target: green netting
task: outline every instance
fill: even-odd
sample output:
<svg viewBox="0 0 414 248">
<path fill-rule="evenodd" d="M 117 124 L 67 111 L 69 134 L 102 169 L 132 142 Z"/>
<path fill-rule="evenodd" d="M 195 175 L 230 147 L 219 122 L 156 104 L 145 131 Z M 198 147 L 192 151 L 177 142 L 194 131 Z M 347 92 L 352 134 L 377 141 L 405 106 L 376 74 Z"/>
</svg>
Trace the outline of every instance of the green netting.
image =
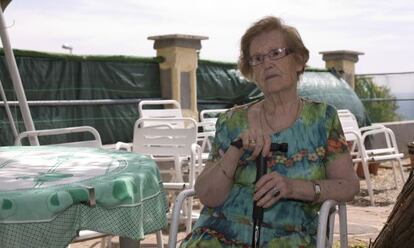
<svg viewBox="0 0 414 248">
<path fill-rule="evenodd" d="M 202 100 L 226 101 L 235 104 L 245 103 L 260 97 L 261 91 L 252 83 L 243 78 L 237 69 L 235 64 L 227 64 L 227 63 L 200 61 L 197 73 L 197 94 L 199 99 Z"/>
<path fill-rule="evenodd" d="M 159 63 L 160 59 L 132 57 L 110 56 L 74 56 L 15 50 L 15 55 L 27 100 L 31 101 L 42 100 L 79 100 L 159 98 L 161 94 L 159 72 Z M 137 104 L 120 104 L 114 105 L 62 106 L 29 106 L 36 129 L 43 129 L 87 125 L 95 127 L 101 135 L 103 143 L 113 143 L 119 141 L 131 141 L 133 123 L 139 117 L 138 113 Z M 17 101 L 5 62 L 4 56 L 0 56 L 0 79 L 3 84 L 8 101 Z M 0 112 L 0 145 L 13 145 L 13 139 L 11 129 L 3 106 Z M 19 131 L 25 130 L 18 107 L 11 107 Z"/>
<path fill-rule="evenodd" d="M 28 100 L 76 100 L 141 98 L 160 97 L 159 65 L 156 59 L 147 59 L 127 57 L 103 56 L 78 56 L 70 57 L 61 55 L 45 54 L 41 57 L 42 53 L 29 52 L 25 53 L 21 51 L 16 53 L 16 60 L 26 95 Z M 0 78 L 3 83 L 8 100 L 15 100 L 15 97 L 8 72 L 6 69 L 4 56 L 1 56 L 0 69 Z"/>
<path fill-rule="evenodd" d="M 30 51 L 14 50 L 16 60 L 28 100 L 80 100 L 161 98 L 159 63 L 163 58 L 148 58 L 121 56 L 79 56 L 45 53 Z M 134 122 L 139 117 L 136 103 L 132 104 L 72 106 L 29 106 L 36 129 L 44 129 L 85 125 L 89 125 L 94 127 L 101 133 L 103 144 L 114 143 L 118 141 L 130 142 L 132 138 L 132 130 Z M 235 63 L 228 63 L 200 60 L 198 65 L 197 78 L 198 110 L 213 108 L 227 108 L 237 104 L 243 104 L 262 97 L 261 91 L 253 84 L 242 77 L 239 72 Z M 329 102 L 338 108 L 348 108 L 356 115 L 361 126 L 367 125 L 363 106 L 353 91 L 347 85 L 345 81 L 326 70 L 307 68 L 299 87 L 299 91 L 302 96 L 312 99 Z M 0 107 L 0 145 L 13 145 L 13 138 L 4 107 Z M 3 51 L 0 49 L 0 77 L 9 101 L 16 101 L 10 77 L 5 65 Z M 25 130 L 18 108 L 12 106 L 12 111 L 20 132 Z"/>
</svg>

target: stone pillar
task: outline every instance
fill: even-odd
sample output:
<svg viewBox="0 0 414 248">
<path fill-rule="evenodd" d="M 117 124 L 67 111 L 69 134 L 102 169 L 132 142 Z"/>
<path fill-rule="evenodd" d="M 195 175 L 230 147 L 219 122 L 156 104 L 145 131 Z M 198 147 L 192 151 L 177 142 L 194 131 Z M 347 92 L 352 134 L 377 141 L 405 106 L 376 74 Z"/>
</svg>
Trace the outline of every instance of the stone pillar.
<svg viewBox="0 0 414 248">
<path fill-rule="evenodd" d="M 169 35 L 153 36 L 148 37 L 149 40 L 154 40 L 154 47 L 157 51 L 157 56 L 163 57 L 164 61 L 160 65 L 160 73 L 162 96 L 163 98 L 176 100 L 180 103 L 183 110 L 183 115 L 187 117 L 191 117 L 198 121 L 197 100 L 197 93 L 196 72 L 198 65 L 198 52 L 201 48 L 201 40 L 205 40 L 209 37 L 201 36 L 174 34 Z"/>
<path fill-rule="evenodd" d="M 358 56 L 365 54 L 361 52 L 342 50 L 338 50 L 336 51 L 329 51 L 319 52 L 323 55 L 322 59 L 326 62 L 325 67 L 328 69 L 335 69 L 354 90 L 355 86 L 355 63 L 358 62 Z"/>
</svg>

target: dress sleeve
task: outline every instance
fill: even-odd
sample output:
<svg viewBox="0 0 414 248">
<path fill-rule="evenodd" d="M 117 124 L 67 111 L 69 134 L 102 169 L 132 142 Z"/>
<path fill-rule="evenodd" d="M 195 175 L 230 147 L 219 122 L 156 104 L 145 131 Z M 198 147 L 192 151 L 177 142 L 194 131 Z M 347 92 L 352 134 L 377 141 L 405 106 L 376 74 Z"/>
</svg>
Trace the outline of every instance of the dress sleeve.
<svg viewBox="0 0 414 248">
<path fill-rule="evenodd" d="M 229 113 L 225 111 L 225 113 L 219 115 L 219 116 L 216 123 L 216 131 L 214 139 L 212 143 L 212 147 L 211 151 L 209 155 L 209 160 L 215 161 L 221 158 L 222 155 L 226 152 L 229 147 L 231 140 L 229 136 L 228 122 L 229 116 L 228 118 Z"/>
<path fill-rule="evenodd" d="M 342 128 L 336 109 L 332 106 L 328 106 L 327 111 L 327 120 L 326 124 L 327 132 L 327 141 L 325 157 L 325 162 L 328 163 L 336 159 L 340 155 L 345 153 L 349 153 L 348 147 Z"/>
</svg>

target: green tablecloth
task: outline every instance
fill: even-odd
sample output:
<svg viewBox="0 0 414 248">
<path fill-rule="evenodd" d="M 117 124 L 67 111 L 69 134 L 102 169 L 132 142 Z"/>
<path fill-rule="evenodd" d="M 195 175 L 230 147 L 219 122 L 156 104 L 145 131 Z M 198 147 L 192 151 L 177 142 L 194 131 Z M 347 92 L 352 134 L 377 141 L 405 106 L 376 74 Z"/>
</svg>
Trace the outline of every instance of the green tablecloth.
<svg viewBox="0 0 414 248">
<path fill-rule="evenodd" d="M 65 247 L 75 236 L 77 231 L 87 229 L 126 237 L 138 240 L 143 238 L 145 234 L 150 233 L 165 227 L 167 223 L 166 216 L 167 204 L 158 169 L 154 161 L 146 156 L 134 153 L 93 148 L 77 148 L 50 146 L 22 147 L 15 147 L 0 147 L 0 247 L 41 247 L 48 248 Z M 88 188 L 94 188 L 96 196 L 96 207 L 90 207 L 87 203 L 90 198 Z"/>
</svg>

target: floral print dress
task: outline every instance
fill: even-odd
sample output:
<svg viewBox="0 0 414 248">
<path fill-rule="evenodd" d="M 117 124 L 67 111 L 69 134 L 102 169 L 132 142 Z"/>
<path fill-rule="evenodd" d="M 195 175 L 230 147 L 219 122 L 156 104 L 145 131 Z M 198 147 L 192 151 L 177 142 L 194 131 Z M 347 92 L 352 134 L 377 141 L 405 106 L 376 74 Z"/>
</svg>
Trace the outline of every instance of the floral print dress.
<svg viewBox="0 0 414 248">
<path fill-rule="evenodd" d="M 288 128 L 276 133 L 271 136 L 272 143 L 288 143 L 288 150 L 286 154 L 278 152 L 272 154 L 267 166 L 269 171 L 275 171 L 284 176 L 295 179 L 318 180 L 326 178 L 326 166 L 339 155 L 349 152 L 335 108 L 325 103 L 303 100 L 303 109 L 298 119 Z M 245 159 L 251 154 L 245 151 L 240 160 L 234 178 L 234 183 L 227 199 L 221 206 L 213 208 L 204 207 L 192 231 L 184 240 L 181 245 L 182 248 L 187 247 L 250 247 L 252 236 L 252 217 L 254 184 L 256 176 L 256 163 Z M 316 247 L 316 241 L 318 211 L 321 204 L 306 202 L 298 200 L 283 199 L 265 210 L 261 233 L 260 247 L 284 247 L 288 248 L 297 247 Z M 213 162 L 219 160 L 222 154 L 229 148 L 230 142 L 238 137 L 248 127 L 247 110 L 253 103 L 233 108 L 220 116 L 216 125 L 216 133 L 210 158 Z"/>
</svg>

